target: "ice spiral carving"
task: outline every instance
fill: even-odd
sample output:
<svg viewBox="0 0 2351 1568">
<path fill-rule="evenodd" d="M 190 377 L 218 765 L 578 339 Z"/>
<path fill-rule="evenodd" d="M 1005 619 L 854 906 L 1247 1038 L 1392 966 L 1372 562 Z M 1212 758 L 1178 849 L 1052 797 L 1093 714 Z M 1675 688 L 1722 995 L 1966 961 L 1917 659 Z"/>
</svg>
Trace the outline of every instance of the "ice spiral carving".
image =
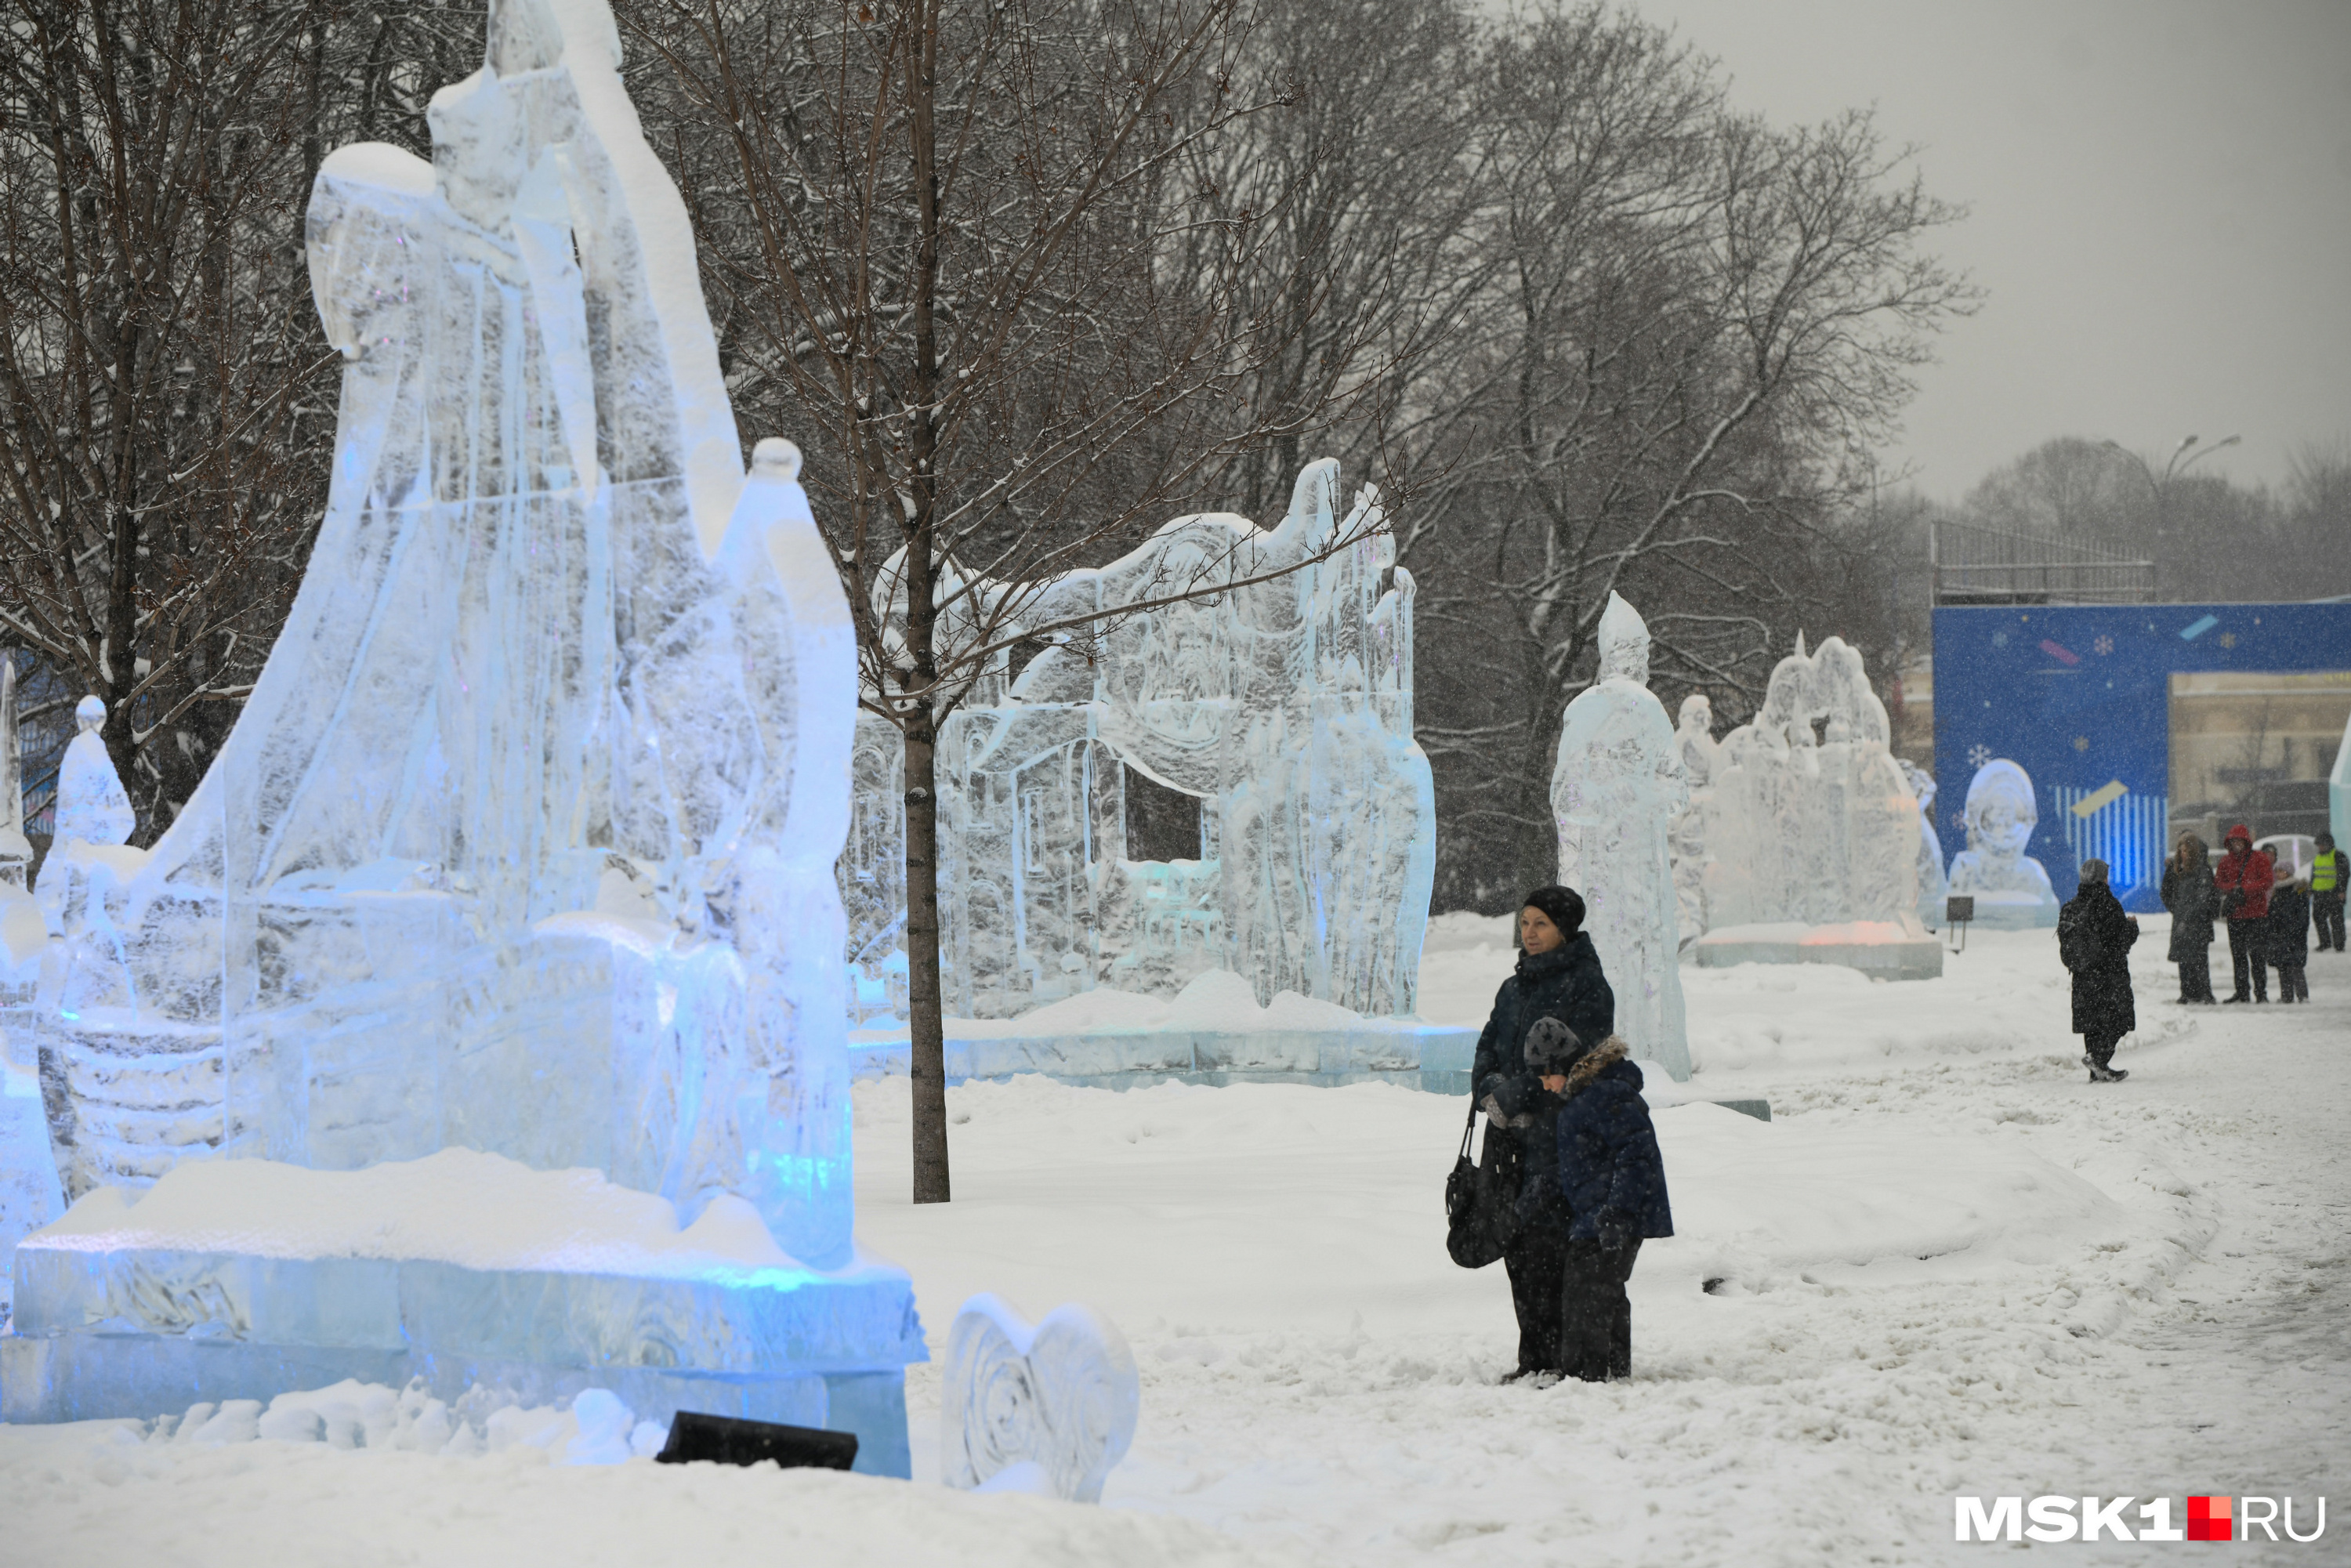
<svg viewBox="0 0 2351 1568">
<path fill-rule="evenodd" d="M 1099 1501 L 1107 1474 L 1129 1449 L 1139 1414 L 1139 1377 L 1132 1354 L 1116 1327 L 1081 1304 L 1061 1305 L 1032 1327 L 997 1296 L 982 1293 L 965 1302 L 951 1330 L 942 1395 L 942 1477 L 949 1486 L 971 1490 L 1019 1466 L 1035 1466 L 1054 1495 L 1076 1501 Z"/>
</svg>

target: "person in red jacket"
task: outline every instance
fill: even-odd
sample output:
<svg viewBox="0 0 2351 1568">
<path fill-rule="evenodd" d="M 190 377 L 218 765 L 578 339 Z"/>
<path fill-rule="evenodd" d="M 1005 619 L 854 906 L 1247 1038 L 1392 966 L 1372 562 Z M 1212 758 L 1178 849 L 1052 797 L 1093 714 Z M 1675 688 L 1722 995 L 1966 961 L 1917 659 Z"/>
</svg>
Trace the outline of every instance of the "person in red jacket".
<svg viewBox="0 0 2351 1568">
<path fill-rule="evenodd" d="M 2267 1002 L 2266 945 L 2268 911 L 2273 875 L 2273 856 L 2254 849 L 2246 825 L 2231 826 L 2223 839 L 2226 852 L 2214 872 L 2214 881 L 2227 921 L 2234 979 L 2234 993 L 2226 1003 Z"/>
</svg>

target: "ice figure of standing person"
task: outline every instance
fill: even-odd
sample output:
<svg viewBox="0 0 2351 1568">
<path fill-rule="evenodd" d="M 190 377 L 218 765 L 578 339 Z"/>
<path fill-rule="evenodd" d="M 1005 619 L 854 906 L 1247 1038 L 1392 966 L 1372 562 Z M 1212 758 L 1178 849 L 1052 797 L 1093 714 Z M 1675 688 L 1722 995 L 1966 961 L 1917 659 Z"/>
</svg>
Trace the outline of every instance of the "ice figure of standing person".
<svg viewBox="0 0 2351 1568">
<path fill-rule="evenodd" d="M 1677 974 L 1677 895 L 1670 844 L 1671 827 L 1689 805 L 1689 790 L 1673 724 L 1647 686 L 1650 639 L 1645 623 L 1631 605 L 1613 591 L 1598 626 L 1599 678 L 1568 706 L 1563 720 L 1551 795 L 1559 837 L 1559 882 L 1580 889 L 1588 905 L 1585 925 L 1614 989 L 1616 1030 L 1637 1059 L 1655 1061 L 1677 1081 L 1690 1076 L 1684 1001 Z"/>
<path fill-rule="evenodd" d="M 1978 925 L 2025 927 L 2054 925 L 2059 906 L 2044 867 L 2023 852 L 2037 825 L 2037 808 L 2031 779 L 2016 762 L 1994 758 L 1980 768 L 1970 784 L 1964 809 L 1968 847 L 1952 858 L 1948 883 L 1949 893 L 1974 897 Z"/>
<path fill-rule="evenodd" d="M 1683 946 L 1693 942 L 1708 929 L 1704 880 L 1709 784 L 1719 757 L 1720 746 L 1713 739 L 1710 699 L 1700 692 L 1687 695 L 1681 704 L 1677 737 L 1681 761 L 1690 792 L 1690 804 L 1676 821 L 1671 832 L 1672 868 L 1677 903 L 1677 936 Z"/>
<path fill-rule="evenodd" d="M 1938 929 L 1945 916 L 1948 884 L 1939 840 L 1934 826 L 1932 810 L 1938 785 L 1932 775 L 1907 759 L 1896 759 L 1919 804 L 1918 821 L 1920 839 L 1917 863 L 1918 888 L 1917 909 L 1920 920 L 1931 929 Z"/>
<path fill-rule="evenodd" d="M 107 716 L 105 702 L 95 695 L 83 697 L 75 708 L 78 732 L 68 746 L 59 768 L 52 841 L 61 845 L 75 840 L 96 845 L 112 846 L 126 842 L 136 826 L 136 816 L 112 760 L 99 732 Z"/>
</svg>

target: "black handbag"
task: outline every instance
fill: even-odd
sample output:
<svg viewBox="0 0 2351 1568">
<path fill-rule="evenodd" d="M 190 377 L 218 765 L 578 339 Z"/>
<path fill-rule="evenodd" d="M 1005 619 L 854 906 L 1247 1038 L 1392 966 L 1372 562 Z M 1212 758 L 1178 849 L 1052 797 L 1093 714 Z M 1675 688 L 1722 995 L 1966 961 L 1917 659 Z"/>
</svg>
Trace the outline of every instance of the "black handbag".
<svg viewBox="0 0 2351 1568">
<path fill-rule="evenodd" d="M 1448 1255 L 1459 1267 L 1480 1269 L 1499 1259 L 1520 1228 L 1515 1207 L 1518 1171 L 1515 1149 L 1506 1151 L 1503 1140 L 1489 1135 L 1483 1165 L 1471 1162 L 1468 1145 L 1474 1133 L 1477 1107 L 1474 1093 L 1459 1151 L 1446 1186 Z"/>
</svg>

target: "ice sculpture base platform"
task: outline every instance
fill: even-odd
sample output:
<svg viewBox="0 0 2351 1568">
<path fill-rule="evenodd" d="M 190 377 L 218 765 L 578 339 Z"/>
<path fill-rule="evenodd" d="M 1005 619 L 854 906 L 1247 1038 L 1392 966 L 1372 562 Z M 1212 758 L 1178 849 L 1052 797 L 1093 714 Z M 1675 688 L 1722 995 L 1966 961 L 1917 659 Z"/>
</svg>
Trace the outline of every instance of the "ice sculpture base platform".
<svg viewBox="0 0 2351 1568">
<path fill-rule="evenodd" d="M 472 1151 L 446 1150 L 425 1160 L 338 1174 L 241 1159 L 183 1163 L 144 1195 L 101 1188 L 17 1246 L 14 1333 L 0 1336 L 0 1421 L 33 1423 L 173 1413 L 201 1400 L 263 1398 L 353 1378 L 398 1387 L 415 1378 L 452 1403 L 473 1385 L 543 1406 L 599 1386 L 656 1422 L 682 1408 L 856 1432 L 860 1471 L 909 1476 L 903 1368 L 927 1357 L 906 1272 L 862 1256 L 834 1270 L 811 1270 L 782 1255 L 742 1200 L 719 1197 L 683 1230 L 665 1200 L 612 1186 L 592 1171 L 539 1172 Z"/>
<path fill-rule="evenodd" d="M 1940 939 L 1906 922 L 1856 922 L 1812 927 L 1800 923 L 1771 923 L 1730 926 L 1707 932 L 1693 944 L 1694 961 L 1700 967 L 1726 967 L 1740 964 L 1833 964 L 1853 968 L 1876 978 L 1893 980 L 1929 979 L 1941 977 L 1945 951 Z"/>
</svg>

